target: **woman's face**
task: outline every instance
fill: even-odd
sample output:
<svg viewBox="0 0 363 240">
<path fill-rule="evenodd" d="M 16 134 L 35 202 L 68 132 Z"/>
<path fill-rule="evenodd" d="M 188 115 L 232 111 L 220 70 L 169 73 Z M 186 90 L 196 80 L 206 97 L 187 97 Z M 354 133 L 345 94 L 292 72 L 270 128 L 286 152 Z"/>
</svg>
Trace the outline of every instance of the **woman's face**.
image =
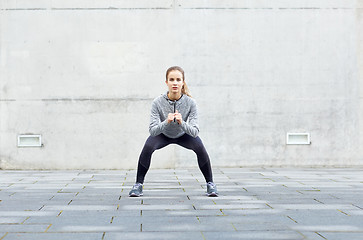
<svg viewBox="0 0 363 240">
<path fill-rule="evenodd" d="M 169 72 L 166 83 L 169 89 L 169 93 L 178 94 L 180 94 L 182 90 L 182 88 L 184 84 L 183 77 L 182 73 L 177 70 L 175 70 L 170 72 Z"/>
</svg>

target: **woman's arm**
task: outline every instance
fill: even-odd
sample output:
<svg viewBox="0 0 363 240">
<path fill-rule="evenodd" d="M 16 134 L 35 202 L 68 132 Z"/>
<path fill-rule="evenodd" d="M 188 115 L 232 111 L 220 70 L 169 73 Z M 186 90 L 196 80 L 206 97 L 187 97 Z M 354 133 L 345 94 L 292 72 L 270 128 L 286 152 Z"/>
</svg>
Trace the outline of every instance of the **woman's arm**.
<svg viewBox="0 0 363 240">
<path fill-rule="evenodd" d="M 198 120 L 197 107 L 195 102 L 193 100 L 192 102 L 191 109 L 188 118 L 188 122 L 183 121 L 181 125 L 182 128 L 184 132 L 191 136 L 195 138 L 198 136 L 199 132 Z"/>
<path fill-rule="evenodd" d="M 153 104 L 152 102 L 151 114 L 150 119 L 149 132 L 151 136 L 156 136 L 162 133 L 162 132 L 167 124 L 167 118 L 165 121 L 161 122 L 159 112 L 157 106 L 157 105 L 154 100 Z"/>
</svg>

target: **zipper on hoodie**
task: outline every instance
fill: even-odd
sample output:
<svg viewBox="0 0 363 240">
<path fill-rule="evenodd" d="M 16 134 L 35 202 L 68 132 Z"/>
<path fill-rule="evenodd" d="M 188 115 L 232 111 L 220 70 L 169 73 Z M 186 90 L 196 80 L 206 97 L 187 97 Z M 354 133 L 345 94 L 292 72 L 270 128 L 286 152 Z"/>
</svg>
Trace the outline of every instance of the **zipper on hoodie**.
<svg viewBox="0 0 363 240">
<path fill-rule="evenodd" d="M 176 105 L 177 101 L 178 101 L 183 97 L 183 93 L 180 98 L 177 100 L 175 100 L 173 101 L 168 98 L 166 94 L 166 97 L 169 101 L 173 103 L 174 114 L 176 111 Z M 173 121 L 176 122 L 176 121 L 175 117 Z"/>
<path fill-rule="evenodd" d="M 175 100 L 173 106 L 174 104 L 174 114 L 176 111 L 176 102 Z M 176 122 L 176 121 L 175 117 L 173 121 Z"/>
</svg>

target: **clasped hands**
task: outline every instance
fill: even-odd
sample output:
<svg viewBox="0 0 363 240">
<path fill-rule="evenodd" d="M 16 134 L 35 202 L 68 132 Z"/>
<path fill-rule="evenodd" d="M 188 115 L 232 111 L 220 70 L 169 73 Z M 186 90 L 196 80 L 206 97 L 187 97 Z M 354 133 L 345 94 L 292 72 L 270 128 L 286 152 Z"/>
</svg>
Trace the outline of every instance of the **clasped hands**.
<svg viewBox="0 0 363 240">
<path fill-rule="evenodd" d="M 178 111 L 177 109 L 175 113 L 169 113 L 168 116 L 167 122 L 170 123 L 174 121 L 174 119 L 179 123 L 177 124 L 182 124 L 182 116 Z"/>
</svg>

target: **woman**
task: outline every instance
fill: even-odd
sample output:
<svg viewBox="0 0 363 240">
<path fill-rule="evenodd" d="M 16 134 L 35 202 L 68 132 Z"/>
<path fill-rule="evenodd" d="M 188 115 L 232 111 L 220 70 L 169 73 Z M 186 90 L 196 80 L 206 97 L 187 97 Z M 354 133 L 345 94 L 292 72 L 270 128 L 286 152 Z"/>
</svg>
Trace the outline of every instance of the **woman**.
<svg viewBox="0 0 363 240">
<path fill-rule="evenodd" d="M 168 92 L 154 99 L 152 105 L 149 129 L 150 135 L 143 148 L 139 158 L 137 173 L 136 182 L 129 194 L 130 197 L 138 197 L 143 195 L 143 185 L 145 176 L 150 166 L 151 157 L 154 151 L 173 143 L 192 150 L 196 153 L 199 167 L 207 183 L 207 195 L 215 197 L 218 196 L 217 188 L 213 181 L 211 166 L 208 154 L 201 140 L 198 136 L 199 130 L 197 119 L 197 109 L 195 101 L 191 98 L 185 81 L 183 69 L 177 66 L 169 68 L 166 73 L 166 84 L 168 88 Z"/>
</svg>

